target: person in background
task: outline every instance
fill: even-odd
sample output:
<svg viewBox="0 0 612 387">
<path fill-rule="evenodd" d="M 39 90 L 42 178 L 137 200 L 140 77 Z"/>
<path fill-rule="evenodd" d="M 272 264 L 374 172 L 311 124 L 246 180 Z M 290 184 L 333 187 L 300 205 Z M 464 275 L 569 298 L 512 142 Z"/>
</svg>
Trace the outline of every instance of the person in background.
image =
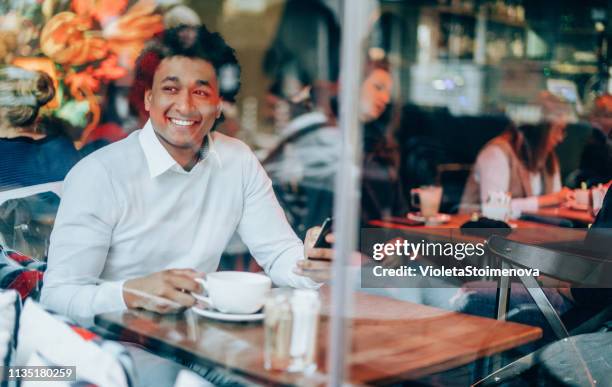
<svg viewBox="0 0 612 387">
<path fill-rule="evenodd" d="M 360 91 L 360 120 L 364 123 L 363 134 L 363 164 L 361 206 L 361 219 L 363 226 L 372 220 L 393 217 L 404 217 L 409 209 L 407 200 L 401 184 L 399 171 L 400 165 L 400 150 L 392 129 L 396 115 L 390 104 L 391 100 L 393 85 L 389 62 L 385 58 L 376 60 L 370 59 L 366 64 L 365 78 Z"/>
<path fill-rule="evenodd" d="M 334 12 L 324 1 L 314 0 L 306 2 L 299 0 L 288 0 L 278 5 L 283 8 L 282 13 L 275 35 L 266 52 L 262 62 L 262 70 L 271 81 L 278 84 L 284 75 L 299 70 L 302 84 L 305 82 L 317 90 L 311 96 L 316 109 L 324 113 L 331 122 L 335 118 L 331 109 L 331 93 L 335 91 L 333 86 L 337 84 L 339 76 L 340 26 Z M 285 126 L 281 124 L 276 127 L 280 128 Z M 286 118 L 283 123 L 287 123 Z"/>
<path fill-rule="evenodd" d="M 322 223 L 325 218 L 333 215 L 333 203 L 334 181 L 341 151 L 341 133 L 314 104 L 319 88 L 300 71 L 297 62 L 284 67 L 288 71 L 271 87 L 271 97 L 278 103 L 285 104 L 291 118 L 289 124 L 281 130 L 281 140 L 265 159 L 264 164 L 274 183 L 276 192 L 291 223 L 299 235 L 309 228 Z M 399 183 L 399 150 L 387 128 L 387 118 L 381 118 L 387 109 L 391 98 L 392 80 L 389 70 L 389 64 L 385 60 L 371 61 L 366 64 L 366 75 L 360 90 L 360 120 L 364 125 L 364 146 L 361 206 L 361 218 L 364 225 L 370 220 L 393 216 L 404 216 L 407 210 L 406 202 Z"/>
<path fill-rule="evenodd" d="M 606 94 L 596 98 L 589 116 L 589 120 L 593 128 L 591 135 L 588 139 L 583 149 L 580 161 L 579 169 L 573 173 L 569 179 L 569 185 L 576 188 L 580 187 L 583 182 L 589 187 L 598 184 L 604 184 L 612 180 L 612 145 L 610 137 L 612 130 L 612 95 Z"/>
<path fill-rule="evenodd" d="M 300 66 L 297 60 L 292 60 L 279 67 L 280 71 L 269 90 L 267 101 L 272 105 L 275 112 L 286 111 L 290 121 L 280 129 L 280 138 L 278 143 L 261 162 L 272 180 L 275 192 L 293 228 L 299 236 L 304 236 L 309 228 L 320 224 L 333 213 L 333 194 L 335 173 L 339 157 L 341 144 L 338 129 L 330 124 L 328 118 L 315 104 L 316 88 L 306 72 Z"/>
<path fill-rule="evenodd" d="M 331 108 L 331 95 L 337 86 L 339 61 L 340 26 L 332 10 L 323 2 L 318 0 L 309 2 L 291 0 L 284 3 L 282 14 L 276 33 L 262 61 L 262 69 L 271 82 L 265 101 L 264 117 L 277 129 L 278 140 L 263 159 L 263 164 L 272 179 L 274 190 L 289 221 L 298 236 L 303 236 L 307 229 L 320 224 L 333 213 L 334 178 L 341 150 L 341 139 Z"/>
<path fill-rule="evenodd" d="M 55 92 L 51 78 L 46 73 L 31 71 L 16 67 L 7 66 L 0 68 L 0 152 L 1 156 L 0 169 L 0 192 L 54 182 L 62 182 L 70 169 L 79 161 L 79 155 L 68 135 L 73 131 L 68 123 L 58 118 L 47 116 L 42 117 L 39 113 L 41 108 L 54 98 Z M 5 244 L 5 248 L 10 248 L 39 259 L 45 259 L 52 223 L 59 205 L 59 197 L 51 192 L 42 192 L 21 198 L 11 199 L 0 203 L 0 243 Z"/>
<path fill-rule="evenodd" d="M 79 161 L 80 157 L 71 140 L 65 133 L 69 131 L 65 126 L 70 125 L 57 118 L 41 118 L 39 112 L 42 107 L 54 98 L 55 92 L 51 78 L 47 74 L 10 66 L 0 68 L 0 152 L 2 159 L 0 166 L 0 190 L 7 190 L 63 180 L 70 169 Z"/>
<path fill-rule="evenodd" d="M 486 202 L 490 192 L 510 192 L 512 199 L 511 204 L 513 216 L 525 211 L 535 211 L 541 207 L 558 205 L 566 200 L 571 191 L 561 185 L 559 162 L 555 152 L 556 146 L 564 140 L 566 123 L 571 117 L 570 107 L 548 92 L 540 95 L 544 119 L 538 123 L 513 126 L 487 143 L 479 153 L 465 188 L 461 202 L 461 211 L 466 212 L 477 211 L 481 203 Z"/>
</svg>

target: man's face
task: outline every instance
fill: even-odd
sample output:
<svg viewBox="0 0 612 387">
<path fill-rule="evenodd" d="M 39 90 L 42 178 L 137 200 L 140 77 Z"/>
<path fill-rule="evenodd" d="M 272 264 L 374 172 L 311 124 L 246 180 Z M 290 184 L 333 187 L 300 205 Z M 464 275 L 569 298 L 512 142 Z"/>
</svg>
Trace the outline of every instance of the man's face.
<svg viewBox="0 0 612 387">
<path fill-rule="evenodd" d="M 375 120 L 383 113 L 387 105 L 390 101 L 392 85 L 393 81 L 389 72 L 382 69 L 374 69 L 364 81 L 361 88 L 360 104 L 361 116 L 362 121 L 367 122 Z"/>
<path fill-rule="evenodd" d="M 163 59 L 155 72 L 151 90 L 145 91 L 145 109 L 149 112 L 152 125 L 157 136 L 169 152 L 191 149 L 195 150 L 200 148 L 204 138 L 209 132 L 220 113 L 221 100 L 219 94 L 216 74 L 214 68 L 207 60 L 175 56 Z"/>
</svg>

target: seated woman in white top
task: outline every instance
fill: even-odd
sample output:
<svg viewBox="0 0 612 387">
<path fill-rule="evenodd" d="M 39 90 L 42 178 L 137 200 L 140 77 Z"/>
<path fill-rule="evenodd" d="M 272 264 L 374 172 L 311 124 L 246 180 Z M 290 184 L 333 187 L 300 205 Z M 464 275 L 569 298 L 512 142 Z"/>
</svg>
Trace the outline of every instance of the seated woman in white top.
<svg viewBox="0 0 612 387">
<path fill-rule="evenodd" d="M 478 211 L 481 203 L 486 202 L 490 192 L 507 192 L 511 194 L 511 204 L 513 216 L 525 211 L 534 211 L 541 207 L 557 205 L 566 200 L 570 190 L 562 187 L 558 159 L 554 151 L 556 147 L 565 137 L 565 122 L 561 120 L 537 124 L 525 124 L 518 127 L 512 127 L 486 144 L 480 152 L 465 188 L 462 199 L 461 208 L 463 212 Z"/>
</svg>

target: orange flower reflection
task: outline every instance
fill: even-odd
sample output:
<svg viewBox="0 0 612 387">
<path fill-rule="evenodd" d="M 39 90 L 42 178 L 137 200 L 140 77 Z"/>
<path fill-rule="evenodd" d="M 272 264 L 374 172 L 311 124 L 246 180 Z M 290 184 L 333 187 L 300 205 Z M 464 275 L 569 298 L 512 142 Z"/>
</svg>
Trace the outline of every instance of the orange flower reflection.
<svg viewBox="0 0 612 387">
<path fill-rule="evenodd" d="M 72 0 L 72 8 L 77 15 L 85 17 L 91 17 L 97 20 L 102 24 L 103 24 L 110 19 L 122 13 L 126 8 L 128 1 L 126 0 L 115 0 L 111 1 L 95 0 Z"/>
<path fill-rule="evenodd" d="M 155 2 L 147 0 L 140 0 L 129 9 L 126 14 L 108 24 L 104 29 L 103 33 L 108 42 L 109 49 L 117 53 L 123 59 L 122 63 L 131 67 L 133 66 L 135 60 L 144 46 L 145 42 L 164 29 L 162 15 L 154 14 L 156 7 Z"/>
<path fill-rule="evenodd" d="M 61 12 L 50 19 L 41 32 L 40 43 L 42 52 L 57 63 L 74 66 L 83 64 L 104 58 L 108 51 L 107 46 L 99 31 L 88 31 L 92 24 L 90 19 L 80 17 L 73 13 L 69 12 Z"/>
<path fill-rule="evenodd" d="M 80 137 L 84 139 L 97 126 L 100 116 L 100 108 L 96 95 L 103 82 L 122 78 L 128 73 L 126 68 L 131 68 L 147 40 L 164 29 L 162 16 L 155 13 L 157 6 L 154 0 L 140 0 L 130 7 L 124 15 L 118 16 L 127 8 L 128 0 L 120 0 L 111 2 L 99 0 L 72 0 L 71 5 L 74 12 L 61 12 L 50 18 L 42 30 L 40 36 L 40 47 L 42 52 L 56 63 L 61 64 L 66 72 L 64 80 L 72 97 L 79 101 L 87 100 L 91 114 L 90 121 Z M 97 25 L 96 20 L 103 26 L 103 30 L 92 30 Z"/>
<path fill-rule="evenodd" d="M 118 66 L 116 56 L 111 56 L 100 64 L 98 68 L 89 65 L 84 71 L 78 72 L 69 72 L 65 79 L 65 83 L 69 86 L 70 94 L 77 100 L 88 100 L 91 118 L 89 123 L 82 133 L 81 138 L 85 139 L 94 128 L 98 125 L 101 113 L 101 109 L 98 102 L 95 94 L 99 89 L 101 85 L 101 81 L 108 81 L 118 79 L 126 75 L 127 70 Z"/>
<path fill-rule="evenodd" d="M 93 70 L 93 74 L 96 78 L 107 81 L 114 80 L 121 78 L 127 75 L 127 69 L 120 67 L 118 63 L 118 59 L 116 55 L 110 56 L 101 63 L 98 68 Z"/>
</svg>

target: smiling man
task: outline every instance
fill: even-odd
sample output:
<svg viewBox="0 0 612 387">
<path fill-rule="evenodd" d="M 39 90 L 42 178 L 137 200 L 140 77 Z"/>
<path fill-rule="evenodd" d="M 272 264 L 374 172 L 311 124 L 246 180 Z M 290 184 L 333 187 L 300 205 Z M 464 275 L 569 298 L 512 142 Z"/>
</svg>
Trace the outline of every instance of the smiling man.
<svg viewBox="0 0 612 387">
<path fill-rule="evenodd" d="M 278 286 L 315 287 L 313 280 L 294 274 L 295 264 L 306 256 L 331 256 L 328 249 L 306 249 L 290 227 L 274 195 L 270 180 L 251 150 L 240 141 L 215 132 L 214 125 L 221 116 L 221 104 L 224 100 L 233 101 L 239 86 L 239 67 L 234 52 L 218 34 L 209 32 L 205 27 L 181 27 L 170 30 L 143 51 L 137 63 L 137 82 L 144 88 L 144 104 L 150 118 L 143 129 L 86 157 L 74 167 L 66 178 L 62 200 L 52 235 L 41 301 L 53 310 L 72 317 L 89 319 L 95 314 L 137 307 L 163 312 L 193 305 L 195 301 L 190 292 L 201 290 L 195 279 L 217 269 L 220 257 L 232 234 L 237 231 L 260 265 Z M 310 246 L 315 233 L 313 229 L 306 238 Z"/>
</svg>

